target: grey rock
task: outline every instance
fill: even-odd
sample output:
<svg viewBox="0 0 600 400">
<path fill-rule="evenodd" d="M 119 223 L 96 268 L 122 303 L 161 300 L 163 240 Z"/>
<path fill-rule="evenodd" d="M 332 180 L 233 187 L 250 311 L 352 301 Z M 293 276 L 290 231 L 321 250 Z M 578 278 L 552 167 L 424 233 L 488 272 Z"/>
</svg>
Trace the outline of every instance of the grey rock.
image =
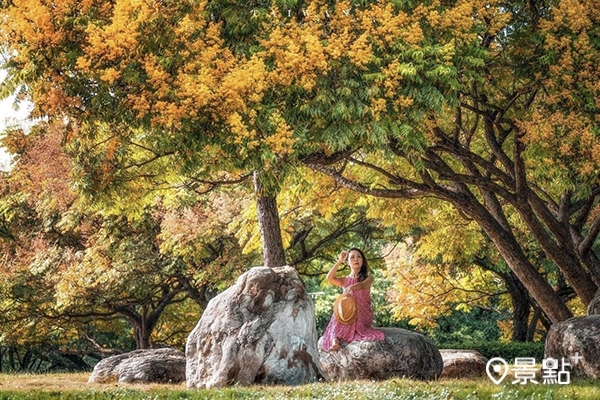
<svg viewBox="0 0 600 400">
<path fill-rule="evenodd" d="M 188 388 L 203 388 L 222 387 L 237 384 L 277 384 L 294 385 L 312 382 L 323 379 L 316 346 L 316 329 L 313 304 L 296 270 L 291 267 L 273 268 L 255 267 L 240 276 L 234 285 L 210 301 L 200 320 L 188 338 L 186 348 Z"/>
<path fill-rule="evenodd" d="M 440 351 L 443 361 L 443 370 L 441 376 L 443 378 L 464 378 L 481 377 L 486 375 L 486 366 L 488 361 L 489 360 L 476 350 L 471 350 L 441 349 Z"/>
<path fill-rule="evenodd" d="M 571 364 L 571 369 L 574 375 L 597 379 L 600 378 L 600 315 L 591 315 L 593 316 L 571 318 L 561 323 L 557 323 L 552 325 L 547 335 L 545 346 L 545 358 L 552 358 L 562 361 L 562 357 Z M 576 360 L 575 358 L 577 354 L 582 359 Z"/>
<path fill-rule="evenodd" d="M 336 351 L 319 350 L 321 364 L 327 378 L 331 380 L 345 380 L 364 379 L 383 380 L 398 377 L 407 377 L 427 380 L 436 379 L 442 374 L 443 362 L 440 352 L 428 338 L 418 333 L 398 328 L 377 328 L 385 333 L 385 341 L 356 341 L 349 343 L 342 343 L 342 347 Z"/>
<path fill-rule="evenodd" d="M 108 357 L 98 362 L 95 366 L 88 382 L 93 383 L 107 383 L 116 381 L 130 383 L 178 383 L 185 380 L 185 371 L 186 363 L 185 354 L 181 351 L 170 348 L 160 348 L 158 349 L 143 349 Z"/>
</svg>

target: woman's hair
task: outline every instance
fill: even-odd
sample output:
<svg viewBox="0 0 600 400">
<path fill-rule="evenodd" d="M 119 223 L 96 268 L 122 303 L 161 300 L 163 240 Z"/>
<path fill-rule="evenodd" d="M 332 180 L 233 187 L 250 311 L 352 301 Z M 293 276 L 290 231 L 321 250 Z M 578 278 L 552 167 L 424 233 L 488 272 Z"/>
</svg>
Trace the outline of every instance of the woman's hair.
<svg viewBox="0 0 600 400">
<path fill-rule="evenodd" d="M 365 280 L 368 276 L 368 262 L 362 250 L 361 250 L 357 248 L 352 248 L 348 251 L 348 255 L 353 251 L 357 251 L 361 255 L 363 263 L 358 273 L 358 281 L 360 282 Z"/>
</svg>

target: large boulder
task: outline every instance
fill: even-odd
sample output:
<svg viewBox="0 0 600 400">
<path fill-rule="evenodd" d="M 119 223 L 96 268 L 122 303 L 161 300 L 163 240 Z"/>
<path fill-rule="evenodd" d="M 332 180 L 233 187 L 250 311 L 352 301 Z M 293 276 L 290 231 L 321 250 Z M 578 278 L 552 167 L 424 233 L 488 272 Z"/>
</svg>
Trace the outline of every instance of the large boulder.
<svg viewBox="0 0 600 400">
<path fill-rule="evenodd" d="M 589 316 L 596 315 L 600 315 L 600 288 L 596 293 L 594 298 L 592 300 L 588 305 L 587 310 L 587 315 Z"/>
<path fill-rule="evenodd" d="M 291 267 L 273 268 L 255 267 L 240 276 L 235 284 L 211 300 L 197 325 L 188 337 L 186 349 L 187 365 L 187 388 L 203 388 L 220 387 L 236 384 L 277 384 L 294 385 L 312 382 L 323 379 L 316 346 L 316 331 L 313 302 L 306 292 L 305 286 L 295 269 Z"/>
<path fill-rule="evenodd" d="M 101 360 L 96 364 L 88 381 L 92 383 L 107 383 L 115 381 L 129 383 L 178 383 L 184 381 L 186 377 L 185 373 L 186 363 L 185 353 L 171 348 L 160 348 L 158 349 L 142 349 L 122 354 L 111 356 Z"/>
<path fill-rule="evenodd" d="M 406 377 L 429 380 L 438 378 L 442 374 L 443 362 L 440 352 L 428 338 L 420 334 L 400 328 L 377 328 L 385 333 L 385 341 L 356 341 L 349 343 L 342 343 L 340 350 L 332 351 L 319 350 L 321 364 L 327 378 L 331 380 L 342 380 L 365 379 L 383 380 L 395 377 Z"/>
<path fill-rule="evenodd" d="M 545 358 L 551 358 L 560 360 L 564 357 L 566 362 L 569 362 L 574 375 L 598 379 L 600 376 L 600 315 L 594 315 L 592 316 L 571 318 L 561 323 L 553 324 L 547 335 L 545 346 Z"/>
<path fill-rule="evenodd" d="M 443 378 L 469 378 L 486 376 L 486 368 L 488 360 L 487 358 L 477 351 L 473 350 L 440 349 L 440 351 L 443 361 L 443 370 L 441 376 Z"/>
</svg>

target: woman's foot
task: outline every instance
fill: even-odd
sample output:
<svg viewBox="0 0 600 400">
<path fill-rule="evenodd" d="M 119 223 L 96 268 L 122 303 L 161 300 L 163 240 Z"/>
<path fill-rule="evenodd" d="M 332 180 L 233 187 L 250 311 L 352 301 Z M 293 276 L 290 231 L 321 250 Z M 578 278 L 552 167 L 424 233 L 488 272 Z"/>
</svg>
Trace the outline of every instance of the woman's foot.
<svg viewBox="0 0 600 400">
<path fill-rule="evenodd" d="M 336 351 L 340 349 L 341 347 L 339 339 L 334 339 L 333 343 L 330 349 L 332 351 Z"/>
</svg>

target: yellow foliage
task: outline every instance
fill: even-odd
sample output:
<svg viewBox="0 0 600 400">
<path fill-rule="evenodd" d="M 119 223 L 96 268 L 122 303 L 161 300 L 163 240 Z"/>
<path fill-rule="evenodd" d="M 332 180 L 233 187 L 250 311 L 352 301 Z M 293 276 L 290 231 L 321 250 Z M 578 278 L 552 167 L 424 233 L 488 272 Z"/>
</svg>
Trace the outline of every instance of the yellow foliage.
<svg viewBox="0 0 600 400">
<path fill-rule="evenodd" d="M 294 84 L 301 85 L 305 90 L 310 90 L 314 87 L 317 74 L 326 72 L 328 69 L 326 49 L 320 39 L 321 32 L 312 24 L 300 25 L 289 23 L 282 27 L 275 27 L 266 40 L 261 41 L 261 45 L 265 48 L 264 55 L 268 57 L 273 57 L 276 61 L 275 67 L 266 78 L 271 85 L 288 86 Z"/>
<path fill-rule="evenodd" d="M 256 201 L 252 202 L 247 202 L 239 215 L 239 217 L 231 221 L 230 227 L 235 230 L 235 236 L 242 247 L 243 253 L 248 254 L 255 251 L 260 251 L 261 247 L 261 240 L 259 227 L 257 221 L 257 212 Z"/>
<path fill-rule="evenodd" d="M 577 296 L 567 302 L 567 305 L 573 314 L 573 315 L 577 317 L 581 317 L 586 316 L 586 305 L 581 301 L 580 297 Z"/>
<path fill-rule="evenodd" d="M 347 54 L 350 59 L 354 64 L 358 66 L 366 69 L 366 65 L 371 61 L 372 54 L 372 50 L 371 46 L 368 42 L 368 36 L 366 33 L 359 36 L 358 39 L 353 42 L 348 50 Z"/>
<path fill-rule="evenodd" d="M 561 0 L 554 6 L 551 19 L 542 22 L 542 26 L 545 30 L 552 31 L 557 30 L 562 25 L 568 26 L 575 32 L 579 32 L 591 28 L 594 23 L 594 19 L 598 19 L 597 3 L 593 0 Z"/>
<path fill-rule="evenodd" d="M 186 261 L 202 253 L 202 247 L 213 242 L 215 237 L 235 234 L 238 229 L 239 217 L 243 210 L 251 206 L 250 200 L 242 197 L 238 191 L 214 191 L 209 194 L 206 199 L 194 206 L 180 209 L 171 209 L 165 212 L 161 225 L 161 232 L 159 237 L 161 253 L 174 255 L 183 257 Z M 226 179 L 231 177 L 223 177 Z"/>
<path fill-rule="evenodd" d="M 56 304 L 59 309 L 71 306 L 78 298 L 82 298 L 94 293 L 100 294 L 104 291 L 110 291 L 113 287 L 121 282 L 122 278 L 115 269 L 110 260 L 97 248 L 90 247 L 76 257 L 69 264 L 64 264 L 59 272 L 55 277 Z"/>
<path fill-rule="evenodd" d="M 54 12 L 59 15 L 65 12 L 75 1 L 62 1 L 57 2 L 57 10 L 52 10 L 50 4 L 40 0 L 14 0 L 15 7 L 11 8 L 7 17 L 12 23 L 17 24 L 14 28 L 26 42 L 35 47 L 51 46 L 60 43 L 64 37 L 64 33 L 57 30 L 53 20 L 56 16 Z"/>
<path fill-rule="evenodd" d="M 103 74 L 100 76 L 102 80 L 106 81 L 107 83 L 112 84 L 118 79 L 120 78 L 120 72 L 113 68 L 109 68 L 105 69 Z"/>
<path fill-rule="evenodd" d="M 496 277 L 492 273 L 479 269 L 471 264 L 468 271 L 458 270 L 445 263 L 429 264 L 423 260 L 412 250 L 410 242 L 396 248 L 386 259 L 388 277 L 394 282 L 390 294 L 390 299 L 395 315 L 399 319 L 409 318 L 412 324 L 422 327 L 432 327 L 439 316 L 449 314 L 453 309 L 469 311 L 473 304 L 485 305 L 489 300 L 489 294 L 494 292 L 499 283 Z"/>
<path fill-rule="evenodd" d="M 228 119 L 228 123 L 231 131 L 235 136 L 234 142 L 237 144 L 241 143 L 246 139 L 251 139 L 256 137 L 256 133 L 254 130 L 250 131 L 247 126 L 244 122 L 241 115 L 235 111 L 233 114 L 229 115 Z"/>
<path fill-rule="evenodd" d="M 282 158 L 293 151 L 293 146 L 296 140 L 293 136 L 294 131 L 286 122 L 278 112 L 274 112 L 270 117 L 270 122 L 277 128 L 273 135 L 267 137 L 264 142 L 272 152 Z"/>
<path fill-rule="evenodd" d="M 283 189 L 278 197 L 278 207 L 280 211 L 281 227 L 293 226 L 294 222 L 315 218 L 315 216 L 324 220 L 328 220 L 341 210 L 352 204 L 356 205 L 364 197 L 341 187 L 331 180 L 321 176 L 315 176 L 311 169 L 305 167 L 296 169 L 294 176 L 287 179 L 282 185 Z M 290 233 L 284 232 L 284 241 L 290 241 Z"/>
<path fill-rule="evenodd" d="M 547 140 L 545 148 L 549 151 L 557 148 L 559 154 L 580 161 L 575 163 L 579 173 L 586 175 L 599 166 L 597 153 L 598 145 L 593 133 L 598 123 L 597 116 L 586 116 L 584 110 L 593 105 L 583 103 L 585 96 L 597 109 L 600 105 L 597 94 L 600 93 L 600 72 L 597 67 L 598 53 L 591 42 L 589 31 L 600 24 L 600 14 L 596 2 L 589 0 L 580 1 L 563 0 L 556 3 L 548 17 L 542 20 L 540 24 L 546 33 L 545 43 L 546 49 L 555 53 L 558 60 L 550 68 L 551 74 L 541 79 L 541 85 L 546 89 L 539 97 L 539 101 L 548 107 L 536 109 L 531 120 L 523 123 L 528 139 L 532 143 L 542 138 Z M 572 147 L 561 146 L 561 142 L 572 144 Z M 553 163 L 560 163 L 554 158 Z"/>
</svg>

